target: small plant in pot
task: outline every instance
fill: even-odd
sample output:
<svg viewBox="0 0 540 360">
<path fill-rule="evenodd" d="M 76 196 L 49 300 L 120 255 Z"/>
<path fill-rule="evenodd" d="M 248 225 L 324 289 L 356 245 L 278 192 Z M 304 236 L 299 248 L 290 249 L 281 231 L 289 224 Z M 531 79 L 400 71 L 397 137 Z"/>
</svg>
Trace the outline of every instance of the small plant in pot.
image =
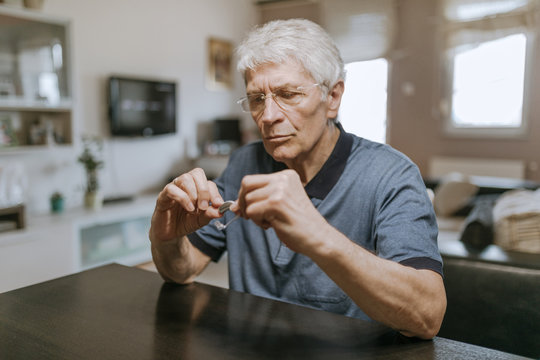
<svg viewBox="0 0 540 360">
<path fill-rule="evenodd" d="M 51 211 L 54 213 L 62 213 L 64 209 L 64 197 L 61 192 L 56 191 L 51 195 L 50 200 Z"/>
<path fill-rule="evenodd" d="M 86 180 L 85 195 L 84 199 L 85 207 L 96 210 L 102 207 L 103 197 L 99 190 L 99 185 L 98 170 L 104 166 L 104 163 L 101 157 L 103 142 L 100 137 L 91 137 L 87 136 L 83 138 L 83 151 L 77 160 L 84 166 L 86 173 Z"/>
</svg>

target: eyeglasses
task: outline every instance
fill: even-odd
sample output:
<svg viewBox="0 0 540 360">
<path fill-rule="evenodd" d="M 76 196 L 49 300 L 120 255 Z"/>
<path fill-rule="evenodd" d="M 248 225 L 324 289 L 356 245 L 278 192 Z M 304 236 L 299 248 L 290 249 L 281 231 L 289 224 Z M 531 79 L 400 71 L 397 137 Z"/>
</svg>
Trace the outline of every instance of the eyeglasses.
<svg viewBox="0 0 540 360">
<path fill-rule="evenodd" d="M 238 100 L 237 102 L 242 108 L 243 112 L 249 112 L 258 114 L 264 111 L 267 98 L 272 98 L 281 109 L 285 110 L 288 108 L 293 107 L 300 104 L 303 99 L 307 95 L 307 91 L 316 86 L 320 86 L 320 84 L 312 84 L 312 85 L 296 87 L 295 89 L 283 88 L 278 89 L 268 95 L 264 93 L 257 93 L 248 95 Z"/>
</svg>

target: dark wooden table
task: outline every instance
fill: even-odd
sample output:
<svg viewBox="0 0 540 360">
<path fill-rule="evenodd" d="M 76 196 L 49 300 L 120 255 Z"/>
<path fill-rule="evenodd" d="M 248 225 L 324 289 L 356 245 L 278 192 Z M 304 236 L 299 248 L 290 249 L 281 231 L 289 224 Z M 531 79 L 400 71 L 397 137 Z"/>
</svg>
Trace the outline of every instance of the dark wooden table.
<svg viewBox="0 0 540 360">
<path fill-rule="evenodd" d="M 273 359 L 505 359 L 517 359 L 521 357 L 442 338 L 426 341 L 408 339 L 381 325 L 198 283 L 185 286 L 164 283 L 156 273 L 117 265 L 108 265 L 77 274 L 5 293 L 0 294 L 0 359 Z"/>
</svg>

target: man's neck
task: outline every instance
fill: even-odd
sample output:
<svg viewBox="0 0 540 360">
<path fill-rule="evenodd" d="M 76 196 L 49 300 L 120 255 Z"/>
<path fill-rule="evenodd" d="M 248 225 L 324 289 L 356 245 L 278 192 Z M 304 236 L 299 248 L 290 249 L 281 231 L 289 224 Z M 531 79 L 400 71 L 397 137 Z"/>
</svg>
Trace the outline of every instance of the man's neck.
<svg viewBox="0 0 540 360">
<path fill-rule="evenodd" d="M 319 140 L 307 154 L 304 154 L 289 162 L 286 162 L 287 167 L 296 171 L 299 175 L 304 186 L 307 185 L 320 170 L 323 166 L 331 154 L 339 138 L 340 132 L 338 128 L 333 121 L 330 121 L 325 132 Z"/>
</svg>

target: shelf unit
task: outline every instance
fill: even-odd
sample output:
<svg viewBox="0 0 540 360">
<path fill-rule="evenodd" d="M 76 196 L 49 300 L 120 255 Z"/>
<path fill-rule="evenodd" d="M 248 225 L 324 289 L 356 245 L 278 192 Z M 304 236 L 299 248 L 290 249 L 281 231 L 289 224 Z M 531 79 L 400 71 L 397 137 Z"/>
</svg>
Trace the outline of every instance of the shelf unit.
<svg viewBox="0 0 540 360">
<path fill-rule="evenodd" d="M 112 262 L 117 262 L 129 266 L 151 261 L 150 243 L 148 239 L 148 233 L 150 226 L 150 215 L 146 216 L 138 216 L 131 218 L 123 219 L 107 223 L 94 224 L 79 228 L 79 240 L 76 247 L 78 267 L 82 270 L 98 266 Z"/>
<path fill-rule="evenodd" d="M 105 205 L 101 210 L 93 211 L 82 208 L 75 208 L 60 214 L 47 214 L 27 216 L 25 228 L 0 233 L 0 273 L 7 276 L 0 276 L 0 293 L 7 291 L 113 262 L 131 266 L 149 262 L 152 258 L 148 236 L 150 221 L 158 194 L 149 194 L 137 197 L 131 201 Z"/>
<path fill-rule="evenodd" d="M 21 147 L 27 149 L 41 149 L 47 145 L 69 145 L 73 143 L 73 110 L 71 76 L 70 43 L 70 20 L 51 16 L 37 12 L 0 5 L 0 154 Z"/>
</svg>

